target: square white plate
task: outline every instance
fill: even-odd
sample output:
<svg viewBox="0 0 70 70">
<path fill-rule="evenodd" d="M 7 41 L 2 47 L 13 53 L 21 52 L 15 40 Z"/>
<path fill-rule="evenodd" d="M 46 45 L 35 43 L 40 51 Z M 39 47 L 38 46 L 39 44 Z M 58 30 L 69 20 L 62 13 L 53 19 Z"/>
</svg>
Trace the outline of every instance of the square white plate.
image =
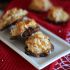
<svg viewBox="0 0 70 70">
<path fill-rule="evenodd" d="M 67 55 L 69 52 L 70 54 L 70 44 L 69 44 L 57 36 L 46 29 L 41 26 L 40 27 L 42 32 L 48 35 L 49 36 L 51 41 L 54 46 L 54 50 L 49 56 L 45 57 L 40 57 L 40 58 L 29 56 L 24 53 L 24 47 L 23 42 L 15 41 L 13 41 L 9 39 L 10 37 L 7 31 L 7 30 L 1 32 L 0 30 L 0 40 L 4 42 L 6 44 L 12 49 L 25 59 L 29 62 L 35 67 L 38 69 L 41 69 L 53 62 L 60 58 L 61 57 Z"/>
</svg>

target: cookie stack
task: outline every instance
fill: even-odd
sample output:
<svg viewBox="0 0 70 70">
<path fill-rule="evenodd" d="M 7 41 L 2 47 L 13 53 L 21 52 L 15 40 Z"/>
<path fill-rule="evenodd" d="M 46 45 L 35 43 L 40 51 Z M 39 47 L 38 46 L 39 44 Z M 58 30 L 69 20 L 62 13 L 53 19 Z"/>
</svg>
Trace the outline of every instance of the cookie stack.
<svg viewBox="0 0 70 70">
<path fill-rule="evenodd" d="M 27 17 L 28 12 L 26 10 L 15 8 L 8 10 L 7 12 L 3 14 L 0 20 L 0 30 L 4 30 L 9 28 L 11 30 L 9 32 L 11 40 L 15 40 L 22 39 L 21 42 L 22 40 L 24 45 L 25 45 L 24 49 L 25 47 L 25 52 L 28 56 L 29 55 L 37 57 L 44 57 L 51 53 L 51 52 L 54 48 L 50 41 L 49 37 L 43 33 L 41 32 L 40 27 L 36 21 L 34 19 Z"/>
</svg>

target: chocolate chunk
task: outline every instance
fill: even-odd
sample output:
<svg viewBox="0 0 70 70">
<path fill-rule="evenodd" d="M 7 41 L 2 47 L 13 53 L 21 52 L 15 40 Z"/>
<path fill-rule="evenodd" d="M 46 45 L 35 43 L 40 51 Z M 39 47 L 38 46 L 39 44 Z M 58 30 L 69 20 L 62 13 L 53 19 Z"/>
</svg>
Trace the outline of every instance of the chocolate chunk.
<svg viewBox="0 0 70 70">
<path fill-rule="evenodd" d="M 38 26 L 35 28 L 29 27 L 28 30 L 27 28 L 25 32 L 22 32 L 24 33 L 17 36 L 12 36 L 11 39 L 13 40 L 18 39 L 26 41 L 24 40 L 28 39 L 28 37 L 32 35 L 34 33 L 40 30 L 39 26 Z"/>
<path fill-rule="evenodd" d="M 59 25 L 63 25 L 69 21 L 62 22 L 61 20 L 61 22 L 57 22 L 49 20 L 47 17 L 46 19 L 50 24 Z"/>
</svg>

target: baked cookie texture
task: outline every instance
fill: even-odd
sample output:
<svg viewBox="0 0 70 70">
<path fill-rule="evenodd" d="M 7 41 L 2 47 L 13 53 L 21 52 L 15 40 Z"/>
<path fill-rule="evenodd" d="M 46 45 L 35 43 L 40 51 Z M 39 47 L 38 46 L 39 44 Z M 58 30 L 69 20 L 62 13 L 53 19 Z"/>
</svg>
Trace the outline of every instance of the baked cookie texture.
<svg viewBox="0 0 70 70">
<path fill-rule="evenodd" d="M 27 15 L 28 12 L 25 10 L 17 8 L 13 8 L 11 9 L 7 11 L 5 11 L 7 12 L 3 14 L 0 20 L 0 30 L 6 29 L 4 28 L 11 26 L 9 25 L 15 24 L 13 23 L 20 19 L 24 16 Z"/>
<path fill-rule="evenodd" d="M 20 38 L 24 39 L 28 38 L 31 34 L 39 30 L 39 27 L 37 23 L 34 19 L 28 19 L 30 18 L 27 19 L 23 18 L 22 20 L 18 22 L 13 26 L 12 27 L 10 31 L 10 34 L 13 40 L 14 39 Z"/>
<path fill-rule="evenodd" d="M 48 18 L 48 20 L 56 23 L 57 24 L 62 23 L 68 21 L 70 17 L 68 16 L 70 15 L 61 8 L 59 7 L 52 7 L 48 12 L 47 20 Z"/>
<path fill-rule="evenodd" d="M 29 9 L 36 11 L 42 12 L 47 11 L 51 6 L 52 8 L 52 4 L 50 0 L 32 0 L 32 2 L 29 7 Z"/>
<path fill-rule="evenodd" d="M 46 56 L 51 53 L 51 52 L 53 49 L 53 47 L 48 36 L 44 34 L 40 31 L 37 31 L 37 32 L 33 34 L 26 40 L 25 45 L 27 46 L 25 48 L 26 52 L 25 50 L 26 54 L 38 57 L 42 57 Z"/>
</svg>

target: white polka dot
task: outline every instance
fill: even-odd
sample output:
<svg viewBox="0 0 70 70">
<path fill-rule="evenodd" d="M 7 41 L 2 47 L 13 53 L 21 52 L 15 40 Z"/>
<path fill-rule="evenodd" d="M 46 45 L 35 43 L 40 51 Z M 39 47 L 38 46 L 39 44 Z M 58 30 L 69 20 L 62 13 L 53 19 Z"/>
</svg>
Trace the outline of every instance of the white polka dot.
<svg viewBox="0 0 70 70">
<path fill-rule="evenodd" d="M 61 33 L 61 30 L 59 30 L 59 33 Z"/>
<path fill-rule="evenodd" d="M 2 63 L 4 61 L 2 58 Z"/>
</svg>

